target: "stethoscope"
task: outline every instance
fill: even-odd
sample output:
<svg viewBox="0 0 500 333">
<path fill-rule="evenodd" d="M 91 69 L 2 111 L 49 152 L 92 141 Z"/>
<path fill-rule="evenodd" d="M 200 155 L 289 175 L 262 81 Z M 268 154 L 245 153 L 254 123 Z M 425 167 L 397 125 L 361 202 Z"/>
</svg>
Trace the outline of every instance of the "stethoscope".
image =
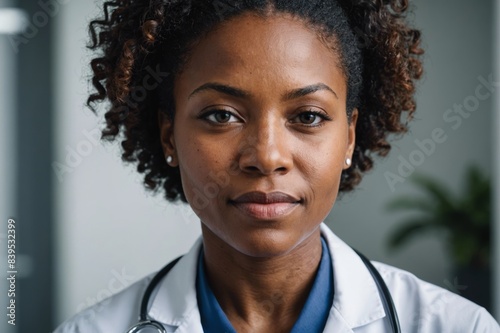
<svg viewBox="0 0 500 333">
<path fill-rule="evenodd" d="M 126 333 L 166 333 L 166 331 L 161 323 L 147 318 L 148 306 L 152 293 L 159 283 L 168 273 L 178 261 L 182 257 L 178 257 L 163 268 L 154 276 L 143 295 L 140 308 L 140 315 L 139 322 L 130 328 Z M 371 274 L 377 286 L 382 297 L 383 303 L 387 313 L 393 333 L 401 333 L 400 325 L 396 309 L 389 290 L 383 279 L 377 270 L 369 260 L 362 254 L 356 250 L 355 250 Z"/>
</svg>

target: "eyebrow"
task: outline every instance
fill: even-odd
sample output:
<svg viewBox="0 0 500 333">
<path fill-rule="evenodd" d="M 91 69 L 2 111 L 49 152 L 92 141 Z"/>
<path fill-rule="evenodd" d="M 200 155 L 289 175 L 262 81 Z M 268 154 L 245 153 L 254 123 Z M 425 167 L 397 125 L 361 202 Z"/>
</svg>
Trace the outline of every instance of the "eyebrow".
<svg viewBox="0 0 500 333">
<path fill-rule="evenodd" d="M 285 94 L 283 97 L 284 100 L 290 100 L 305 96 L 314 92 L 324 90 L 329 91 L 334 94 L 337 99 L 339 99 L 337 95 L 330 87 L 325 84 L 321 83 L 316 83 L 318 84 L 315 84 L 293 90 Z"/>
<path fill-rule="evenodd" d="M 194 95 L 202 91 L 209 90 L 214 90 L 224 94 L 232 96 L 242 98 L 251 96 L 250 95 L 250 94 L 240 89 L 226 85 L 217 83 L 209 82 L 197 88 L 189 95 L 188 99 L 192 97 Z"/>
<path fill-rule="evenodd" d="M 213 82 L 209 82 L 204 84 L 197 88 L 189 95 L 188 100 L 194 95 L 202 91 L 212 90 L 231 96 L 240 98 L 244 98 L 251 97 L 250 93 L 240 89 L 223 84 Z M 294 99 L 308 95 L 318 91 L 324 90 L 333 93 L 338 100 L 338 95 L 327 85 L 323 83 L 319 83 L 315 84 L 300 88 L 295 89 L 285 93 L 281 98 L 286 101 Z"/>
</svg>

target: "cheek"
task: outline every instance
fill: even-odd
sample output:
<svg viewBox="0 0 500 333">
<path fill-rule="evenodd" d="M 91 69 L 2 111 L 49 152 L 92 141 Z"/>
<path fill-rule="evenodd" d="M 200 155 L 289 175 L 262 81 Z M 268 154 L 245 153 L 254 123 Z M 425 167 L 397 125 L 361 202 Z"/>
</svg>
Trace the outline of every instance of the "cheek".
<svg viewBox="0 0 500 333">
<path fill-rule="evenodd" d="M 338 189 L 340 181 L 340 175 L 342 171 L 342 164 L 339 154 L 332 154 L 330 155 L 323 155 L 318 159 L 309 159 L 309 179 L 310 185 L 316 197 L 317 201 L 321 202 L 323 200 L 317 200 L 320 198 L 330 197 L 332 191 L 336 193 Z"/>
<path fill-rule="evenodd" d="M 214 200 L 220 195 L 223 188 L 229 183 L 228 178 L 228 174 L 225 170 L 225 162 L 229 158 L 224 155 L 224 150 L 218 145 L 212 145 L 206 143 L 210 140 L 205 140 L 188 135 L 178 141 L 177 149 L 178 149 L 179 166 L 183 189 L 187 199 L 193 209 L 200 218 L 210 205 L 210 202 Z"/>
<path fill-rule="evenodd" d="M 314 200 L 319 204 L 326 203 L 325 198 L 335 198 L 338 192 L 340 181 L 340 177 L 344 166 L 346 153 L 347 140 L 344 136 L 336 135 L 330 135 L 322 139 L 317 145 L 315 149 L 304 149 L 304 152 L 300 159 L 303 163 L 304 174 L 308 175 L 308 181 L 314 196 Z"/>
</svg>

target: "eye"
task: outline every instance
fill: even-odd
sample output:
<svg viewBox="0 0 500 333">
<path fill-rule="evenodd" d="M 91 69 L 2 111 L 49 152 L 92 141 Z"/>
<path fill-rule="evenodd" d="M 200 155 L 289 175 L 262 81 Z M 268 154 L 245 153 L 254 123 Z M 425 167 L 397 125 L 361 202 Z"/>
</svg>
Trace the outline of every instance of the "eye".
<svg viewBox="0 0 500 333">
<path fill-rule="evenodd" d="M 299 120 L 297 121 L 293 121 L 300 123 L 309 127 L 316 127 L 321 126 L 324 121 L 328 121 L 332 119 L 326 114 L 326 113 L 318 111 L 310 110 L 308 111 L 302 112 L 297 116 L 293 119 Z"/>
<path fill-rule="evenodd" d="M 238 122 L 240 121 L 232 112 L 225 110 L 211 110 L 199 116 L 202 119 L 204 119 L 212 123 L 219 124 L 225 124 Z"/>
</svg>

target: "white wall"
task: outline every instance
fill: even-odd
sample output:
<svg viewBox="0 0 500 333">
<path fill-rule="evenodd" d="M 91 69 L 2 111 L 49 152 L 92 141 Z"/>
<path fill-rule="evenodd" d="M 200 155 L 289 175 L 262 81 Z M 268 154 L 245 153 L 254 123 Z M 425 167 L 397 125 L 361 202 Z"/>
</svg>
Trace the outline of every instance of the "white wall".
<svg viewBox="0 0 500 333">
<path fill-rule="evenodd" d="M 179 209 L 165 203 L 160 196 L 154 198 L 147 195 L 141 183 L 141 179 L 132 166 L 125 167 L 120 160 L 118 149 L 102 146 L 98 141 L 98 128 L 102 127 L 101 117 L 94 116 L 84 105 L 87 94 L 88 59 L 84 46 L 87 39 L 86 25 L 93 16 L 94 4 L 90 1 L 72 1 L 61 7 L 61 14 L 56 16 L 57 46 L 56 54 L 57 76 L 56 162 L 68 166 L 72 172 L 62 174 L 60 179 L 56 176 L 57 196 L 57 259 L 58 313 L 56 321 L 60 322 L 67 317 L 107 296 L 118 287 L 123 287 L 159 268 L 178 255 L 187 251 L 199 233 L 199 227 L 192 213 L 186 209 Z M 78 158 L 71 151 L 80 152 Z M 121 274 L 123 279 L 119 280 L 115 277 Z"/>
</svg>

